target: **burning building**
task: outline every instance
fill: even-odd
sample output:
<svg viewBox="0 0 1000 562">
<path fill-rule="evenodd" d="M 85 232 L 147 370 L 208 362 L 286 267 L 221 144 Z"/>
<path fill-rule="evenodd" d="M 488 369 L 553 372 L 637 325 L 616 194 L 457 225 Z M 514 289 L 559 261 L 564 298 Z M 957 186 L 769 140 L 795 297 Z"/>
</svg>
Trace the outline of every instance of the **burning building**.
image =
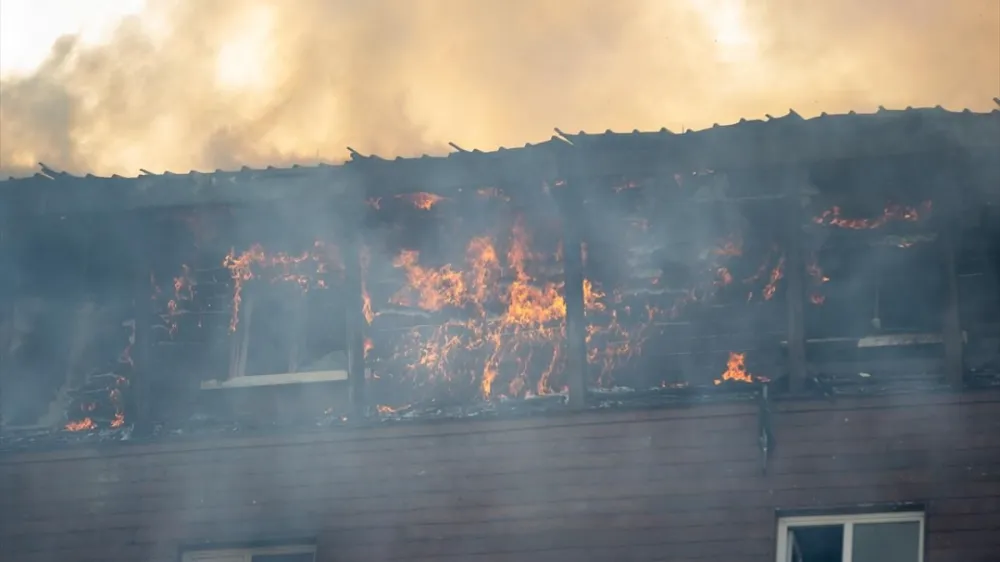
<svg viewBox="0 0 1000 562">
<path fill-rule="evenodd" d="M 547 142 L 489 153 L 461 150 L 446 157 L 386 160 L 354 153 L 346 165 L 101 178 L 71 176 L 45 167 L 34 177 L 2 182 L 0 354 L 0 517 L 0 559 L 21 561 L 590 560 L 969 561 L 997 559 L 1000 517 L 1000 111 L 979 114 L 937 108 L 802 118 L 795 114 L 684 133 L 559 134 Z"/>
</svg>

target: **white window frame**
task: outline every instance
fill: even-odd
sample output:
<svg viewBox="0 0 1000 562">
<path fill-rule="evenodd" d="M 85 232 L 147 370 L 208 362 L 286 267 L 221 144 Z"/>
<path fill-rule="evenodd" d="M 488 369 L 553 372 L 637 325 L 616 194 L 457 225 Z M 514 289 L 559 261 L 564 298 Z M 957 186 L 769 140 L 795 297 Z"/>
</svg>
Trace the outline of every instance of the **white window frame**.
<svg viewBox="0 0 1000 562">
<path fill-rule="evenodd" d="M 790 528 L 797 528 L 813 526 L 826 526 L 843 525 L 842 562 L 852 562 L 853 552 L 853 528 L 854 524 L 887 523 L 919 523 L 919 533 L 918 562 L 924 562 L 925 513 L 921 511 L 909 511 L 906 512 L 870 513 L 852 514 L 780 517 L 778 527 L 776 562 L 791 562 L 792 553 L 789 532 Z"/>
<path fill-rule="evenodd" d="M 272 555 L 286 555 L 311 554 L 315 562 L 316 545 L 286 545 L 268 547 L 195 550 L 185 552 L 182 556 L 182 562 L 215 562 L 219 560 L 227 561 L 238 558 L 245 562 L 251 562 L 253 556 Z"/>
<path fill-rule="evenodd" d="M 293 384 L 340 381 L 345 381 L 349 379 L 347 370 L 302 371 L 245 376 L 248 349 L 253 344 L 250 340 L 250 327 L 253 321 L 253 310 L 256 297 L 251 294 L 243 297 L 241 317 L 237 332 L 231 336 L 230 349 L 229 374 L 225 380 L 205 380 L 200 383 L 201 390 L 214 390 L 234 388 L 259 387 Z M 292 329 L 302 330 L 305 320 L 299 317 Z M 303 313 L 304 308 L 298 312 Z"/>
</svg>

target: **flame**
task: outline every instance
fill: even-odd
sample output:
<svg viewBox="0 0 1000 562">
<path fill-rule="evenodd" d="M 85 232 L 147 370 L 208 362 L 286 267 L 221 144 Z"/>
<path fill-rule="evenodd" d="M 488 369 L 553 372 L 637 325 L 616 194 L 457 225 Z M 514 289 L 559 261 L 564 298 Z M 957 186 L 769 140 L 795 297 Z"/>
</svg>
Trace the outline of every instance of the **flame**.
<svg viewBox="0 0 1000 562">
<path fill-rule="evenodd" d="M 562 291 L 563 281 L 539 281 L 529 272 L 528 263 L 543 257 L 529 251 L 530 237 L 519 217 L 512 227 L 508 248 L 502 259 L 490 237 L 475 237 L 466 246 L 464 269 L 449 264 L 433 267 L 421 265 L 419 251 L 403 249 L 392 262 L 395 267 L 405 272 L 406 284 L 390 298 L 390 303 L 435 312 L 448 309 L 464 319 L 454 318 L 434 328 L 430 336 L 413 332 L 409 338 L 416 346 L 402 346 L 401 354 L 410 357 L 409 370 L 426 372 L 429 382 L 439 379 L 450 380 L 456 370 L 452 365 L 461 361 L 457 355 L 461 350 L 474 351 L 481 361 L 475 373 L 480 396 L 485 399 L 501 396 L 521 396 L 551 393 L 549 377 L 562 364 L 566 306 Z M 533 389 L 528 387 L 528 379 L 538 348 L 549 347 L 551 354 Z M 506 365 L 517 371 L 504 392 L 498 391 L 493 385 Z M 585 282 L 585 297 L 594 307 L 601 293 Z"/>
<path fill-rule="evenodd" d="M 179 303 L 182 301 L 191 301 L 194 297 L 194 287 L 196 283 L 190 269 L 186 264 L 181 264 L 182 274 L 173 278 L 173 297 L 167 303 L 167 312 L 163 319 L 167 326 L 169 335 L 174 336 L 178 328 L 178 324 L 176 316 L 180 314 L 180 308 Z"/>
<path fill-rule="evenodd" d="M 96 425 L 90 417 L 86 417 L 81 420 L 68 422 L 64 427 L 65 430 L 72 432 L 77 432 L 90 430 L 96 428 Z"/>
<path fill-rule="evenodd" d="M 396 195 L 398 196 L 395 197 L 409 201 L 412 205 L 418 209 L 428 211 L 434 206 L 446 198 L 436 194 L 424 192 L 416 192 L 418 193 Z"/>
<path fill-rule="evenodd" d="M 894 204 L 885 205 L 882 215 L 869 219 L 857 218 L 853 219 L 842 217 L 840 206 L 835 206 L 825 211 L 813 218 L 813 223 L 848 229 L 859 230 L 879 228 L 892 221 L 903 221 L 914 222 L 919 220 L 932 210 L 932 201 L 925 201 L 918 207 L 912 207 Z"/>
<path fill-rule="evenodd" d="M 754 377 L 747 372 L 745 366 L 745 353 L 729 352 L 729 358 L 727 363 L 726 370 L 722 375 L 721 378 L 714 381 L 715 385 L 719 385 L 726 381 L 736 381 L 750 383 L 754 383 Z"/>
<path fill-rule="evenodd" d="M 283 252 L 270 254 L 259 244 L 254 244 L 238 256 L 232 248 L 221 264 L 229 270 L 233 283 L 232 312 L 230 323 L 230 332 L 234 332 L 238 324 L 243 285 L 248 281 L 257 278 L 253 267 L 270 270 L 270 282 L 284 281 L 296 283 L 305 292 L 311 287 L 326 288 L 326 281 L 322 276 L 332 267 L 342 271 L 343 263 L 336 248 L 321 241 L 317 240 L 311 249 L 294 256 Z M 300 273 L 301 264 L 310 264 L 314 266 L 311 273 Z"/>
<path fill-rule="evenodd" d="M 400 411 L 410 407 L 410 405 L 405 405 L 397 407 L 393 407 L 388 405 L 380 404 L 376 406 L 377 412 L 382 415 L 387 415 L 394 414 Z"/>
<path fill-rule="evenodd" d="M 812 304 L 821 305 L 825 302 L 826 297 L 819 292 L 819 286 L 827 282 L 831 279 L 824 274 L 818 263 L 818 259 L 814 253 L 806 265 L 807 272 L 812 281 L 814 288 L 809 297 Z"/>
<path fill-rule="evenodd" d="M 371 298 L 367 286 L 367 281 L 370 264 L 370 249 L 366 246 L 362 246 L 359 252 L 360 271 L 360 275 L 362 294 L 362 308 L 363 314 L 368 325 L 371 325 L 374 320 L 375 314 L 372 307 Z"/>
<path fill-rule="evenodd" d="M 769 280 L 763 291 L 764 300 L 770 300 L 774 295 L 776 291 L 778 282 L 783 278 L 784 272 L 784 267 L 785 257 L 783 254 L 779 259 L 777 265 L 772 269 Z"/>
</svg>

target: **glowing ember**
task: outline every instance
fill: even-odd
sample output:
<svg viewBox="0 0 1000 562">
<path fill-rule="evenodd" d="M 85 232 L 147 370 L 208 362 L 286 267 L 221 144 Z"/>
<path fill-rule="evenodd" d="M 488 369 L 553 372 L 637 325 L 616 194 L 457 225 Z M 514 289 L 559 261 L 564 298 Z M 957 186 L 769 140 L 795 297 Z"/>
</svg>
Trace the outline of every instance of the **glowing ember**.
<svg viewBox="0 0 1000 562">
<path fill-rule="evenodd" d="M 783 254 L 779 259 L 777 264 L 771 272 L 769 280 L 763 291 L 764 300 L 770 300 L 774 295 L 776 291 L 778 282 L 783 278 L 785 258 Z"/>
<path fill-rule="evenodd" d="M 382 415 L 389 415 L 394 414 L 409 407 L 409 405 L 406 405 L 394 408 L 388 405 L 381 404 L 376 406 L 377 412 Z"/>
<path fill-rule="evenodd" d="M 714 254 L 722 256 L 742 256 L 742 240 L 735 237 L 731 237 L 721 242 L 723 243 L 713 250 Z"/>
<path fill-rule="evenodd" d="M 422 210 L 429 210 L 435 205 L 445 199 L 444 197 L 432 193 L 420 192 L 416 192 L 418 193 L 398 195 L 395 197 L 409 201 L 415 208 Z"/>
<path fill-rule="evenodd" d="M 90 430 L 96 428 L 96 425 L 90 417 L 86 417 L 81 420 L 69 422 L 64 427 L 65 430 L 72 432 L 77 432 Z"/>
<path fill-rule="evenodd" d="M 913 222 L 919 220 L 932 210 L 932 201 L 926 201 L 918 207 L 914 207 L 892 204 L 886 206 L 881 216 L 869 219 L 849 218 L 842 217 L 840 206 L 835 206 L 813 218 L 813 223 L 848 229 L 859 230 L 879 228 L 892 221 L 906 221 Z"/>
<path fill-rule="evenodd" d="M 733 280 L 733 277 L 728 268 L 722 267 L 717 268 L 717 279 L 716 283 L 721 286 L 727 286 L 731 284 Z"/>
<path fill-rule="evenodd" d="M 827 282 L 831 279 L 825 275 L 819 265 L 816 256 L 812 255 L 807 265 L 807 272 L 812 281 L 814 288 L 809 297 L 811 303 L 817 305 L 822 305 L 827 297 L 819 292 L 819 286 Z"/>
</svg>

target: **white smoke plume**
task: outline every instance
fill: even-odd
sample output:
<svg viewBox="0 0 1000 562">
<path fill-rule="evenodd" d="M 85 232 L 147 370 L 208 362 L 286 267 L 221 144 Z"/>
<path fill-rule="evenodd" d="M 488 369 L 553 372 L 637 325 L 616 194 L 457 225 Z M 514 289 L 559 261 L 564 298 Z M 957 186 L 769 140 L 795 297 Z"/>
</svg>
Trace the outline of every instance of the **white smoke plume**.
<svg viewBox="0 0 1000 562">
<path fill-rule="evenodd" d="M 796 109 L 801 114 L 940 104 L 950 108 L 991 109 L 1000 89 L 1000 4 L 995 0 L 820 0 L 809 2 L 786 0 L 576 0 L 420 0 L 150 0 L 143 13 L 123 20 L 106 43 L 85 45 L 71 36 L 60 39 L 45 62 L 30 75 L 11 77 L 0 83 L 0 173 L 29 174 L 39 161 L 70 172 L 135 175 L 139 169 L 176 171 L 343 159 L 346 146 L 385 156 L 446 152 L 448 140 L 464 147 L 486 149 L 546 139 L 556 125 L 566 130 L 697 128 Z"/>
</svg>

